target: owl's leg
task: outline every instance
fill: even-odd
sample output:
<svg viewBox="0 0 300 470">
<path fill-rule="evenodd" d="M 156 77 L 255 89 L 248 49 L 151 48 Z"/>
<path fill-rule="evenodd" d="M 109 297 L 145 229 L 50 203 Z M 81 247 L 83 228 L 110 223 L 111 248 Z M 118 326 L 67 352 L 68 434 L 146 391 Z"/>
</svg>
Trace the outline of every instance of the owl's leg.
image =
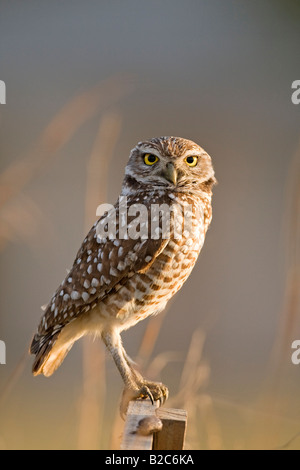
<svg viewBox="0 0 300 470">
<path fill-rule="evenodd" d="M 130 389 L 138 391 L 138 387 L 136 383 L 136 377 L 134 373 L 133 374 L 133 369 L 128 359 L 123 347 L 120 335 L 117 331 L 103 331 L 102 334 L 102 338 L 116 365 L 120 373 L 126 387 Z"/>
<path fill-rule="evenodd" d="M 154 401 L 159 401 L 161 405 L 167 400 L 169 393 L 168 389 L 163 383 L 157 382 L 149 381 L 143 378 L 141 374 L 133 368 L 134 362 L 128 356 L 123 347 L 123 352 L 126 360 L 135 378 L 135 382 L 141 386 L 146 386 L 150 391 Z M 150 396 L 151 402 L 152 400 Z"/>
<path fill-rule="evenodd" d="M 139 398 L 146 399 L 148 396 L 153 404 L 155 400 L 165 401 L 168 395 L 168 390 L 164 385 L 152 382 L 145 381 L 141 375 L 135 370 L 123 347 L 120 335 L 117 331 L 104 331 L 102 334 L 102 338 L 107 348 L 111 354 L 124 382 L 125 386 L 122 398 L 121 407 L 121 413 L 122 415 L 126 414 L 127 408 L 130 400 Z"/>
</svg>

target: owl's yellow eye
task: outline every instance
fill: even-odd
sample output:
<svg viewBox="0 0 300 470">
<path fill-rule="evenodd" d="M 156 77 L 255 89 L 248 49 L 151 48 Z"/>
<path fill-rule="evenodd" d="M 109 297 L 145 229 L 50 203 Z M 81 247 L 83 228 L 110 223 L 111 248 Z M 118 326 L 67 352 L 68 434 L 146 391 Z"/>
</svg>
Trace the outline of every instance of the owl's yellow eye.
<svg viewBox="0 0 300 470">
<path fill-rule="evenodd" d="M 198 161 L 198 157 L 196 156 L 187 156 L 185 160 L 187 164 L 191 167 L 195 167 L 196 166 Z"/>
<path fill-rule="evenodd" d="M 144 155 L 144 160 L 145 164 L 150 166 L 154 164 L 158 161 L 158 157 L 157 156 L 153 154 L 148 153 Z"/>
</svg>

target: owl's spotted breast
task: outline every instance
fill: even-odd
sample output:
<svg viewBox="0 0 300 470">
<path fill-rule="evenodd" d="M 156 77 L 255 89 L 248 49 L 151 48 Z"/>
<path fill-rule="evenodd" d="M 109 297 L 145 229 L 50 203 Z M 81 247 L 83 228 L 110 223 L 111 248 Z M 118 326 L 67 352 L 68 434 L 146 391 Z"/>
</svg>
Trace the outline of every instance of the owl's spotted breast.
<svg viewBox="0 0 300 470">
<path fill-rule="evenodd" d="M 182 286 L 190 274 L 195 264 L 204 242 L 205 234 L 210 222 L 211 210 L 209 198 L 197 198 L 180 194 L 163 195 L 159 192 L 153 192 L 152 197 L 145 200 L 149 213 L 154 203 L 163 209 L 167 204 L 170 209 L 170 231 L 163 250 L 147 268 L 141 272 L 137 272 L 130 276 L 124 284 L 117 287 L 110 297 L 103 299 L 97 310 L 100 316 L 111 315 L 113 309 L 116 320 L 119 322 L 120 331 L 126 329 L 150 315 L 158 313 L 163 310 L 166 304 Z M 151 233 L 151 217 L 149 217 L 149 237 Z M 130 203 L 135 203 L 134 197 Z M 160 220 L 162 229 L 163 220 Z"/>
</svg>

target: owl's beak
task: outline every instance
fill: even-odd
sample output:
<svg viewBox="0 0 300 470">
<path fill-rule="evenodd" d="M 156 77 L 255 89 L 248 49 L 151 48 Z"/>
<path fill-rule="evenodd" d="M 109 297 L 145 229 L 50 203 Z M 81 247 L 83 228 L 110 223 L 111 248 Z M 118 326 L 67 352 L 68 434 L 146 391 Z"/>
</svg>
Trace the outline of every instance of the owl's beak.
<svg viewBox="0 0 300 470">
<path fill-rule="evenodd" d="M 165 169 L 162 173 L 162 176 L 167 180 L 172 183 L 176 186 L 177 182 L 177 171 L 173 164 L 174 163 L 168 162 Z"/>
</svg>

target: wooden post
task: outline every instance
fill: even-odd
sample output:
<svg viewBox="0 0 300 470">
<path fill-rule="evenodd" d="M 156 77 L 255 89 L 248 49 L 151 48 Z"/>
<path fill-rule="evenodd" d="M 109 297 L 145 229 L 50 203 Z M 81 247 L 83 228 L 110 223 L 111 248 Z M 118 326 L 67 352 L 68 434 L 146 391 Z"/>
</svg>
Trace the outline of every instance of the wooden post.
<svg viewBox="0 0 300 470">
<path fill-rule="evenodd" d="M 122 450 L 152 450 L 153 434 L 144 435 L 138 434 L 139 423 L 146 418 L 155 415 L 156 406 L 151 404 L 151 400 L 137 400 L 135 401 L 131 401 L 128 408 L 121 447 Z"/>
<path fill-rule="evenodd" d="M 177 409 L 169 409 L 161 408 L 157 410 L 156 415 L 162 422 L 162 430 L 158 432 L 153 435 L 153 450 L 183 450 L 186 431 L 187 421 L 187 413 L 185 410 Z"/>
<path fill-rule="evenodd" d="M 184 442 L 187 422 L 187 414 L 185 410 L 158 408 L 158 404 L 152 405 L 150 400 L 138 400 L 131 401 L 128 408 L 121 447 L 122 450 L 182 450 L 184 446 Z"/>
</svg>

